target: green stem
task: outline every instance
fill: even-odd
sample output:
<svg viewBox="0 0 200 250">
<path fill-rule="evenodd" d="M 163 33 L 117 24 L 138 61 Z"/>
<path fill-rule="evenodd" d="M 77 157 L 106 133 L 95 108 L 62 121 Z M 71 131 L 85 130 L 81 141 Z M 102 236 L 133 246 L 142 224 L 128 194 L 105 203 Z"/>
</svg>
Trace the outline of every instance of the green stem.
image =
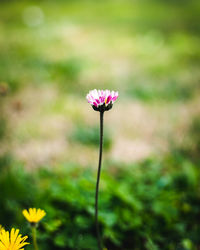
<svg viewBox="0 0 200 250">
<path fill-rule="evenodd" d="M 101 250 L 102 250 L 102 240 L 100 235 L 98 219 L 98 202 L 99 186 L 100 178 L 101 168 L 102 156 L 103 138 L 103 118 L 104 112 L 100 112 L 100 139 L 99 156 L 98 172 L 97 175 L 96 189 L 95 200 L 95 219 L 96 229 L 98 244 L 98 249 Z"/>
<path fill-rule="evenodd" d="M 32 235 L 33 245 L 35 250 L 40 250 L 38 248 L 36 234 L 36 226 L 32 226 Z"/>
</svg>

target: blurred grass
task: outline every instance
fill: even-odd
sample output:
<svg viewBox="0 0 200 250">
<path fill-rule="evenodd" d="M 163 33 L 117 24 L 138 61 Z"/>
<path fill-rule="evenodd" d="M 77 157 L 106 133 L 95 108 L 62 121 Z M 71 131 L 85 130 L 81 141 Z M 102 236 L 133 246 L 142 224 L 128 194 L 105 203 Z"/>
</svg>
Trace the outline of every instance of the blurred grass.
<svg viewBox="0 0 200 250">
<path fill-rule="evenodd" d="M 99 218 L 105 245 L 109 249 L 165 249 L 163 250 L 174 249 L 179 245 L 183 249 L 197 249 L 199 243 L 199 235 L 200 227 L 197 219 L 199 215 L 199 167 L 181 156 L 178 162 L 172 155 L 159 160 L 149 159 L 138 164 L 131 164 L 125 167 L 111 162 L 106 164 L 107 170 L 102 172 Z M 96 249 L 96 243 L 93 220 L 95 180 L 96 172 L 91 169 L 84 169 L 74 164 L 68 164 L 55 169 L 42 168 L 34 175 L 25 171 L 21 165 L 15 162 L 15 167 L 9 167 L 3 170 L 0 177 L 1 211 L 0 217 L 1 223 L 7 227 L 15 224 L 28 234 L 29 230 L 21 213 L 22 209 L 33 206 L 40 207 L 46 210 L 47 214 L 40 226 L 38 234 L 40 245 L 43 249 Z M 188 244 L 192 247 L 187 248 Z M 13 189 L 17 191 L 14 194 Z"/>
<path fill-rule="evenodd" d="M 199 1 L 161 1 L 155 0 L 147 1 L 111 0 L 98 2 L 90 0 L 80 1 L 1 1 L 0 16 L 0 91 L 6 87 L 5 98 L 1 96 L 1 100 L 11 107 L 4 116 L 8 115 L 7 119 L 9 124 L 14 112 L 16 117 L 26 118 L 28 112 L 37 109 L 30 119 L 26 119 L 15 129 L 11 126 L 13 134 L 6 139 L 19 139 L 20 143 L 25 142 L 33 138 L 48 138 L 49 133 L 44 131 L 45 117 L 56 115 L 67 116 L 70 121 L 68 125 L 70 133 L 76 127 L 75 123 L 83 123 L 85 118 L 81 108 L 83 97 L 89 89 L 98 88 L 111 88 L 119 91 L 122 99 L 131 102 L 137 99 L 142 105 L 148 103 L 149 107 L 153 109 L 155 104 L 159 107 L 163 102 L 168 107 L 173 103 L 175 110 L 178 105 L 186 105 L 199 97 L 200 89 L 200 78 L 199 67 L 200 61 L 199 14 L 200 6 Z M 97 144 L 97 131 L 77 128 L 72 136 L 74 141 L 87 145 L 92 144 Z M 0 134 L 1 138 L 6 134 L 7 122 L 4 117 L 0 123 Z M 55 93 L 56 97 L 47 99 L 43 104 L 44 95 L 48 95 L 49 89 L 50 94 Z M 41 86 L 47 87 L 38 99 L 37 97 L 42 89 Z M 19 99 L 12 102 L 12 97 Z M 188 117 L 186 121 L 194 118 Z M 108 140 L 108 145 L 112 144 Z"/>
<path fill-rule="evenodd" d="M 59 86 L 74 94 L 78 94 L 83 91 L 85 87 L 91 88 L 93 84 L 91 73 L 95 76 L 97 86 L 101 81 L 101 85 L 113 86 L 137 99 L 150 101 L 156 99 L 171 101 L 191 99 L 199 88 L 199 74 L 197 68 L 200 61 L 199 36 L 199 18 L 198 11 L 200 7 L 199 1 L 182 1 L 180 6 L 180 1 L 118 1 L 110 0 L 101 2 L 91 1 L 46 1 L 38 2 L 20 1 L 2 2 L 0 12 L 1 16 L 0 31 L 2 35 L 0 41 L 1 52 L 0 71 L 2 81 L 8 82 L 12 90 L 25 86 L 29 83 L 40 84 L 53 82 Z M 112 70 L 118 70 L 119 77 L 113 77 Z M 103 70 L 105 76 L 98 81 L 98 75 Z M 125 56 L 128 66 L 122 64 Z M 114 59 L 116 65 L 112 65 Z M 119 83 L 123 80 L 123 86 Z M 34 23 L 38 17 L 38 22 Z"/>
<path fill-rule="evenodd" d="M 74 131 L 71 136 L 71 140 L 74 141 L 87 145 L 92 146 L 98 147 L 99 145 L 99 127 L 77 126 L 77 127 Z M 112 142 L 112 133 L 106 129 L 104 129 L 104 137 L 103 146 L 105 150 L 107 150 L 111 148 Z"/>
</svg>

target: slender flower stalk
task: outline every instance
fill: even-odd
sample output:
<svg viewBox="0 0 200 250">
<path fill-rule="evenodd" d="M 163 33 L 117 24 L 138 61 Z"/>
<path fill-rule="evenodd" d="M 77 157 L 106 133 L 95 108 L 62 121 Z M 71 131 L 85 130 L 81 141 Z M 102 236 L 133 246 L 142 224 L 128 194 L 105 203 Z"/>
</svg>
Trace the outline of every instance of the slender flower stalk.
<svg viewBox="0 0 200 250">
<path fill-rule="evenodd" d="M 36 233 L 36 226 L 35 226 L 30 227 L 32 228 L 32 235 L 33 245 L 35 250 L 38 250 L 37 240 Z"/>
<path fill-rule="evenodd" d="M 96 230 L 98 245 L 99 250 L 103 250 L 103 245 L 100 233 L 98 219 L 98 204 L 99 188 L 101 169 L 102 158 L 103 144 L 103 124 L 104 112 L 110 110 L 118 97 L 118 92 L 111 91 L 107 90 L 98 90 L 98 92 L 95 88 L 95 90 L 90 91 L 88 95 L 86 97 L 88 101 L 92 106 L 95 111 L 99 111 L 100 113 L 100 133 L 99 154 L 99 159 L 97 177 L 96 185 L 95 202 L 95 220 Z"/>
<path fill-rule="evenodd" d="M 99 249 L 102 249 L 102 242 L 99 230 L 98 215 L 98 202 L 99 186 L 101 170 L 102 155 L 103 143 L 103 121 L 104 111 L 100 112 L 100 136 L 99 153 L 99 161 L 98 166 L 97 179 L 96 186 L 95 203 L 95 218 L 96 230 L 98 243 Z"/>
<path fill-rule="evenodd" d="M 23 214 L 26 219 L 30 224 L 32 232 L 32 237 L 34 249 L 36 250 L 40 249 L 38 248 L 37 239 L 37 227 L 39 222 L 46 214 L 44 210 L 33 208 L 29 208 L 29 210 L 26 210 L 26 209 L 22 211 Z"/>
</svg>

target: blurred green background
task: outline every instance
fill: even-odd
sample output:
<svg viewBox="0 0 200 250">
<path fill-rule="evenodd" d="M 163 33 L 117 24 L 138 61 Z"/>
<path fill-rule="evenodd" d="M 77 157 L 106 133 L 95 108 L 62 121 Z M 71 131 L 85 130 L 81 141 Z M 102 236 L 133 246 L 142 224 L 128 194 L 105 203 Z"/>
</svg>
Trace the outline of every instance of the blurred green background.
<svg viewBox="0 0 200 250">
<path fill-rule="evenodd" d="M 30 236 L 30 230 L 21 213 L 23 208 L 36 207 L 44 209 L 47 213 L 39 228 L 39 245 L 42 250 L 78 249 L 93 250 L 97 249 L 94 222 L 94 197 L 98 155 L 99 129 L 99 116 L 87 103 L 85 96 L 90 89 L 112 89 L 119 92 L 119 98 L 111 111 L 105 113 L 105 133 L 102 175 L 100 187 L 100 224 L 105 246 L 108 250 L 179 250 L 196 250 L 200 249 L 200 123 L 200 2 L 196 0 L 59 0 L 23 1 L 0 0 L 0 7 L 0 198 L 0 222 L 7 230 L 14 226 Z M 32 249 L 31 245 L 25 249 Z"/>
</svg>

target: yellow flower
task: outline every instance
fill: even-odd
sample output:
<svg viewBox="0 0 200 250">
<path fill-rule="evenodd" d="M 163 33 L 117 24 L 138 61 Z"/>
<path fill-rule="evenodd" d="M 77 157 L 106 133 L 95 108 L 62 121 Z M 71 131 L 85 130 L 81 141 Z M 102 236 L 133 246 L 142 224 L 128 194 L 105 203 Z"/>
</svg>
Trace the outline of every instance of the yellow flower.
<svg viewBox="0 0 200 250">
<path fill-rule="evenodd" d="M 21 234 L 19 234 L 19 229 L 16 229 L 12 228 L 10 234 L 9 231 L 5 231 L 3 228 L 0 232 L 0 250 L 24 250 L 24 248 L 21 248 L 28 244 L 30 243 L 24 241 L 29 237 L 25 236 L 23 238 Z"/>
<path fill-rule="evenodd" d="M 31 223 L 38 223 L 46 214 L 44 210 L 33 208 L 29 208 L 29 211 L 25 209 L 26 210 L 22 210 L 24 211 L 22 212 L 25 218 Z"/>
<path fill-rule="evenodd" d="M 4 228 L 0 223 L 0 233 L 1 231 L 1 230 L 5 229 Z"/>
</svg>

